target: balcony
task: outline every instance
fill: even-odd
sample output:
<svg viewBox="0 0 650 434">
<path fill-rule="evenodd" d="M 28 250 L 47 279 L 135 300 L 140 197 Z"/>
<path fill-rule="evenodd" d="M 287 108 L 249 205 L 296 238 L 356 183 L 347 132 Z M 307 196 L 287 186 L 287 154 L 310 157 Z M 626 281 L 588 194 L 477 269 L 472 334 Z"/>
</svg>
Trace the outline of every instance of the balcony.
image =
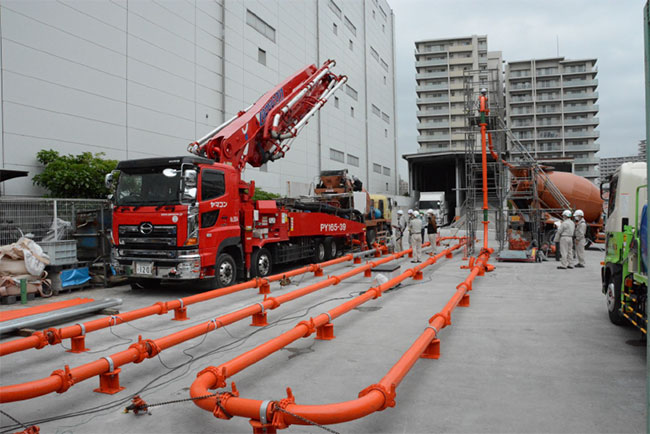
<svg viewBox="0 0 650 434">
<path fill-rule="evenodd" d="M 596 138 L 600 136 L 599 131 L 594 130 L 592 131 L 578 131 L 580 132 L 572 131 L 565 131 L 564 136 L 566 138 Z"/>
<path fill-rule="evenodd" d="M 430 47 L 428 48 L 423 48 L 419 50 L 417 49 L 415 50 L 415 54 L 418 55 L 446 52 L 446 48 L 444 47 Z"/>
<path fill-rule="evenodd" d="M 448 116 L 449 114 L 449 110 L 450 109 L 446 108 L 445 109 L 437 110 L 418 110 L 416 114 L 418 118 L 419 117 L 423 117 L 444 116 Z"/>
<path fill-rule="evenodd" d="M 508 78 L 516 79 L 517 78 L 531 77 L 531 71 L 529 70 L 510 70 L 510 72 Z"/>
<path fill-rule="evenodd" d="M 576 80 L 564 81 L 562 86 L 566 88 L 570 87 L 589 86 L 598 86 L 598 82 L 597 78 L 592 80 Z"/>
<path fill-rule="evenodd" d="M 520 98 L 515 98 L 517 99 L 512 98 L 509 100 L 510 104 L 516 104 L 532 102 L 533 100 L 532 96 L 528 96 L 530 97 Z"/>
<path fill-rule="evenodd" d="M 420 143 L 434 142 L 443 141 L 449 141 L 450 139 L 450 134 L 440 134 L 436 135 L 418 135 L 418 137 L 417 141 Z"/>
<path fill-rule="evenodd" d="M 599 164 L 600 160 L 600 158 L 596 157 L 579 157 L 581 158 L 576 158 L 573 160 L 575 165 L 576 164 L 588 164 L 592 165 L 595 164 Z"/>
<path fill-rule="evenodd" d="M 445 96 L 435 97 L 427 97 L 419 98 L 415 101 L 418 105 L 423 104 L 444 103 L 448 103 L 449 102 L 449 98 L 446 94 Z"/>
<path fill-rule="evenodd" d="M 556 132 L 548 131 L 550 132 L 546 132 L 538 133 L 537 138 L 538 140 L 559 139 L 561 138 L 561 134 L 560 132 Z"/>
<path fill-rule="evenodd" d="M 464 45 L 460 44 L 462 45 L 453 45 L 448 48 L 449 53 L 454 52 L 472 52 L 473 50 L 473 45 L 471 44 Z"/>
<path fill-rule="evenodd" d="M 599 68 L 595 67 L 593 68 L 589 68 L 591 69 L 586 68 L 578 70 L 572 70 L 566 69 L 562 71 L 562 74 L 565 75 L 583 74 L 592 73 L 597 73 Z"/>
<path fill-rule="evenodd" d="M 600 173 L 599 170 L 595 170 L 580 171 L 576 170 L 573 172 L 577 175 L 587 178 L 596 178 L 600 177 Z"/>
<path fill-rule="evenodd" d="M 575 94 L 565 93 L 563 96 L 564 100 L 573 100 L 594 99 L 598 99 L 598 92 L 595 92 L 591 93 L 573 93 Z"/>
<path fill-rule="evenodd" d="M 473 62 L 473 58 L 471 57 L 462 57 L 458 58 L 450 58 L 449 60 L 449 64 L 453 65 L 464 64 L 472 64 Z"/>
<path fill-rule="evenodd" d="M 565 125 L 590 125 L 594 124 L 595 125 L 599 124 L 599 118 L 597 117 L 591 117 L 593 118 L 585 119 L 565 119 L 564 122 Z"/>
<path fill-rule="evenodd" d="M 445 78 L 449 77 L 448 76 L 448 72 L 446 71 L 441 71 L 439 72 L 418 72 L 416 75 L 416 79 L 420 80 L 421 79 Z"/>
<path fill-rule="evenodd" d="M 439 84 L 434 84 L 420 85 L 416 86 L 416 92 L 434 91 L 439 90 L 447 90 L 448 88 L 448 83 L 443 83 Z"/>
<path fill-rule="evenodd" d="M 535 100 L 541 102 L 546 101 L 559 101 L 562 97 L 558 94 L 538 94 Z"/>
<path fill-rule="evenodd" d="M 572 142 L 565 142 L 565 152 L 597 152 L 601 149 L 600 148 L 599 144 L 595 143 L 594 143 L 587 145 L 574 145 L 570 143 Z"/>
<path fill-rule="evenodd" d="M 596 103 L 591 105 L 587 105 L 575 107 L 564 107 L 564 112 L 597 112 L 599 111 L 599 107 Z"/>
<path fill-rule="evenodd" d="M 560 88 L 561 86 L 560 82 L 559 81 L 555 82 L 556 81 L 551 82 L 543 81 L 537 81 L 536 86 L 537 89 L 545 89 Z"/>
<path fill-rule="evenodd" d="M 416 68 L 432 66 L 441 65 L 447 65 L 447 60 L 448 59 L 444 58 L 442 59 L 420 60 L 416 61 L 416 65 L 415 63 Z"/>
<path fill-rule="evenodd" d="M 529 122 L 527 123 L 513 123 L 510 128 L 514 130 L 515 129 L 526 129 L 533 128 L 535 124 L 533 122 Z"/>
<path fill-rule="evenodd" d="M 527 110 L 529 111 L 514 111 L 509 114 L 509 116 L 513 117 L 518 116 L 531 116 L 533 115 L 533 111 L 531 110 Z"/>
<path fill-rule="evenodd" d="M 529 82 L 525 83 L 519 83 L 514 85 L 510 85 L 509 88 L 510 91 L 517 90 L 525 90 L 532 89 L 532 84 Z"/>
<path fill-rule="evenodd" d="M 429 130 L 444 129 L 448 129 L 450 125 L 448 121 L 446 122 L 422 122 L 418 123 L 417 128 L 419 130 Z"/>
<path fill-rule="evenodd" d="M 554 107 L 539 107 L 539 105 L 536 111 L 537 114 L 557 114 L 561 113 L 561 108 L 560 106 Z"/>
<path fill-rule="evenodd" d="M 557 70 L 547 71 L 536 71 L 536 76 L 538 77 L 551 76 L 555 76 L 560 75 L 560 72 L 558 68 Z"/>
<path fill-rule="evenodd" d="M 547 120 L 541 121 L 538 118 L 538 121 L 536 125 L 538 128 L 553 127 L 558 127 L 562 126 L 562 120 L 558 118 L 559 119 L 554 119 L 550 121 Z"/>
</svg>

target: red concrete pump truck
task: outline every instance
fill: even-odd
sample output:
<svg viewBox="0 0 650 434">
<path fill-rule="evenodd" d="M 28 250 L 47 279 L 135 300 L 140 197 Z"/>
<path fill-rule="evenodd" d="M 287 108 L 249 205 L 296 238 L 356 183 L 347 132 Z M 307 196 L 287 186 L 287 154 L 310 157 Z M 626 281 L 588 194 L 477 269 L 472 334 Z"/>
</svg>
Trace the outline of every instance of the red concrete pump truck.
<svg viewBox="0 0 650 434">
<path fill-rule="evenodd" d="M 254 104 L 189 146 L 190 156 L 155 158 L 122 161 L 106 179 L 107 186 L 113 189 L 112 264 L 118 273 L 127 275 L 132 287 L 156 287 L 162 282 L 195 279 L 209 279 L 212 286 L 220 287 L 232 285 L 239 278 L 269 276 L 274 265 L 308 259 L 318 262 L 332 258 L 344 250 L 366 246 L 365 227 L 358 211 L 292 201 L 254 200 L 255 183 L 242 181 L 242 173 L 247 163 L 256 168 L 285 156 L 292 141 L 308 121 L 347 80 L 347 76 L 339 76 L 330 71 L 336 62 L 329 60 L 319 68 L 314 65 L 304 68 L 264 95 Z"/>
</svg>

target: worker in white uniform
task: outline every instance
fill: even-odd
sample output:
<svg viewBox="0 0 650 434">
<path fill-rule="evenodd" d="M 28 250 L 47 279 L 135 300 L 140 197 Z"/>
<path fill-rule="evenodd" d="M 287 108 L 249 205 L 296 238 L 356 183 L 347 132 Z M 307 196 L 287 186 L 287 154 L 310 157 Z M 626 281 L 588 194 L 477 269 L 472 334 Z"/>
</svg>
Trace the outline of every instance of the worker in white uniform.
<svg viewBox="0 0 650 434">
<path fill-rule="evenodd" d="M 573 252 L 572 243 L 575 230 L 575 225 L 571 218 L 572 214 L 570 210 L 565 210 L 562 214 L 563 220 L 557 232 L 556 236 L 560 243 L 561 265 L 556 268 L 561 269 L 573 269 L 572 262 Z"/>
<path fill-rule="evenodd" d="M 411 244 L 413 251 L 414 259 L 410 262 L 417 263 L 421 262 L 422 238 L 422 221 L 419 217 L 419 212 L 414 210 L 413 217 L 409 222 L 409 228 Z"/>
<path fill-rule="evenodd" d="M 401 209 L 397 211 L 397 225 L 392 225 L 396 230 L 396 247 L 397 251 L 403 251 L 403 242 L 407 226 L 407 222 L 403 212 Z"/>
<path fill-rule="evenodd" d="M 408 237 L 409 247 L 412 247 L 411 241 L 410 230 L 410 222 L 413 218 L 413 211 L 412 209 L 408 209 L 407 214 L 407 219 L 406 217 L 407 223 L 407 229 L 409 229 L 409 235 Z"/>
<path fill-rule="evenodd" d="M 586 222 L 584 218 L 584 214 L 582 210 L 579 209 L 575 211 L 574 216 L 576 226 L 575 230 L 576 254 L 578 263 L 574 266 L 577 268 L 585 268 L 585 260 L 584 256 L 586 241 L 586 234 L 587 226 Z"/>
</svg>

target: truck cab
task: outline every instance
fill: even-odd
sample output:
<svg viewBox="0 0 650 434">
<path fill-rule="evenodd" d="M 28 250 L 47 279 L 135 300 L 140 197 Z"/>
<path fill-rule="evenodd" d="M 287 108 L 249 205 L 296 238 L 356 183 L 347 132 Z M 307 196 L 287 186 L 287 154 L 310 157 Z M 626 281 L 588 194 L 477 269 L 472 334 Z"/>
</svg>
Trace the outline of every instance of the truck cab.
<svg viewBox="0 0 650 434">
<path fill-rule="evenodd" d="M 241 264 L 241 229 L 239 223 L 240 216 L 239 173 L 229 165 L 215 163 L 208 159 L 192 156 L 171 158 L 153 158 L 123 161 L 118 164 L 116 171 L 108 177 L 107 183 L 114 185 L 115 191 L 113 198 L 112 263 L 117 272 L 127 275 L 134 286 L 157 286 L 163 280 L 197 279 L 212 276 L 222 280 L 226 284 L 233 282 L 237 274 L 237 263 Z"/>
<path fill-rule="evenodd" d="M 440 191 L 438 192 L 421 192 L 418 204 L 418 210 L 425 212 L 429 209 L 433 209 L 436 220 L 438 225 L 444 225 L 448 223 L 448 217 L 447 204 L 445 198 L 445 191 Z"/>
</svg>

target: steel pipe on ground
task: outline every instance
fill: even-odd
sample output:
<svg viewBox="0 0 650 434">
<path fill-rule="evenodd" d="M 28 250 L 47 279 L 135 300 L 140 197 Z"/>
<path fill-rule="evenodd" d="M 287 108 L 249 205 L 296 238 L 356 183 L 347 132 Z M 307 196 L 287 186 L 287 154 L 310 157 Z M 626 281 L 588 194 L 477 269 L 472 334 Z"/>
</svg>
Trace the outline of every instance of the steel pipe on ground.
<svg viewBox="0 0 650 434">
<path fill-rule="evenodd" d="M 309 272 L 317 272 L 323 268 L 352 260 L 359 257 L 381 252 L 384 248 L 379 247 L 365 251 L 349 254 L 318 264 L 312 264 L 262 279 L 258 278 L 227 287 L 213 290 L 171 301 L 154 303 L 153 305 L 112 316 L 108 316 L 62 328 L 53 328 L 43 331 L 38 331 L 30 336 L 0 343 L 0 357 L 13 353 L 33 348 L 40 349 L 46 346 L 58 344 L 64 339 L 79 337 L 91 332 L 150 316 L 166 314 L 170 311 L 183 309 L 192 304 L 214 299 L 220 297 L 247 289 L 259 288 L 271 282 L 278 281 L 288 277 L 294 277 Z"/>
<path fill-rule="evenodd" d="M 324 280 L 275 297 L 265 298 L 263 302 L 257 303 L 202 323 L 154 340 L 142 339 L 131 345 L 128 349 L 83 365 L 73 368 L 66 366 L 64 370 L 54 371 L 49 377 L 29 382 L 14 385 L 0 386 L 0 403 L 12 402 L 29 399 L 55 392 L 62 393 L 66 391 L 73 385 L 92 377 L 117 371 L 119 367 L 129 363 L 139 363 L 148 358 L 152 358 L 164 350 L 240 320 L 274 309 L 287 302 L 329 286 L 336 285 L 342 281 L 377 266 L 397 259 L 411 252 L 411 248 L 362 265 L 337 276 L 331 276 Z"/>
<path fill-rule="evenodd" d="M 256 423 L 265 429 L 283 428 L 292 423 L 306 423 L 296 418 L 282 419 L 286 416 L 275 412 L 273 406 L 266 408 L 266 420 L 271 421 L 277 416 L 280 422 L 276 425 L 260 425 L 260 411 L 264 412 L 262 405 L 264 401 L 240 398 L 234 394 L 219 394 L 220 407 L 216 406 L 216 398 L 195 399 L 210 394 L 209 389 L 225 387 L 227 379 L 249 366 L 298 339 L 310 336 L 314 331 L 369 300 L 379 297 L 382 293 L 408 278 L 417 276 L 425 268 L 435 263 L 442 257 L 450 257 L 456 249 L 463 247 L 464 240 L 456 245 L 447 249 L 399 275 L 376 287 L 371 288 L 359 296 L 307 321 L 302 321 L 292 329 L 241 355 L 217 367 L 209 367 L 200 372 L 190 389 L 190 394 L 196 405 L 208 411 L 214 412 L 217 417 L 229 418 L 228 414 L 251 418 L 254 428 Z M 359 418 L 390 405 L 386 403 L 395 386 L 391 385 L 386 391 L 384 385 L 366 389 L 357 400 L 334 404 L 310 406 L 298 406 L 291 403 L 285 408 L 292 412 L 297 411 L 300 416 L 320 424 L 339 423 Z M 292 401 L 291 396 L 287 401 Z"/>
</svg>

